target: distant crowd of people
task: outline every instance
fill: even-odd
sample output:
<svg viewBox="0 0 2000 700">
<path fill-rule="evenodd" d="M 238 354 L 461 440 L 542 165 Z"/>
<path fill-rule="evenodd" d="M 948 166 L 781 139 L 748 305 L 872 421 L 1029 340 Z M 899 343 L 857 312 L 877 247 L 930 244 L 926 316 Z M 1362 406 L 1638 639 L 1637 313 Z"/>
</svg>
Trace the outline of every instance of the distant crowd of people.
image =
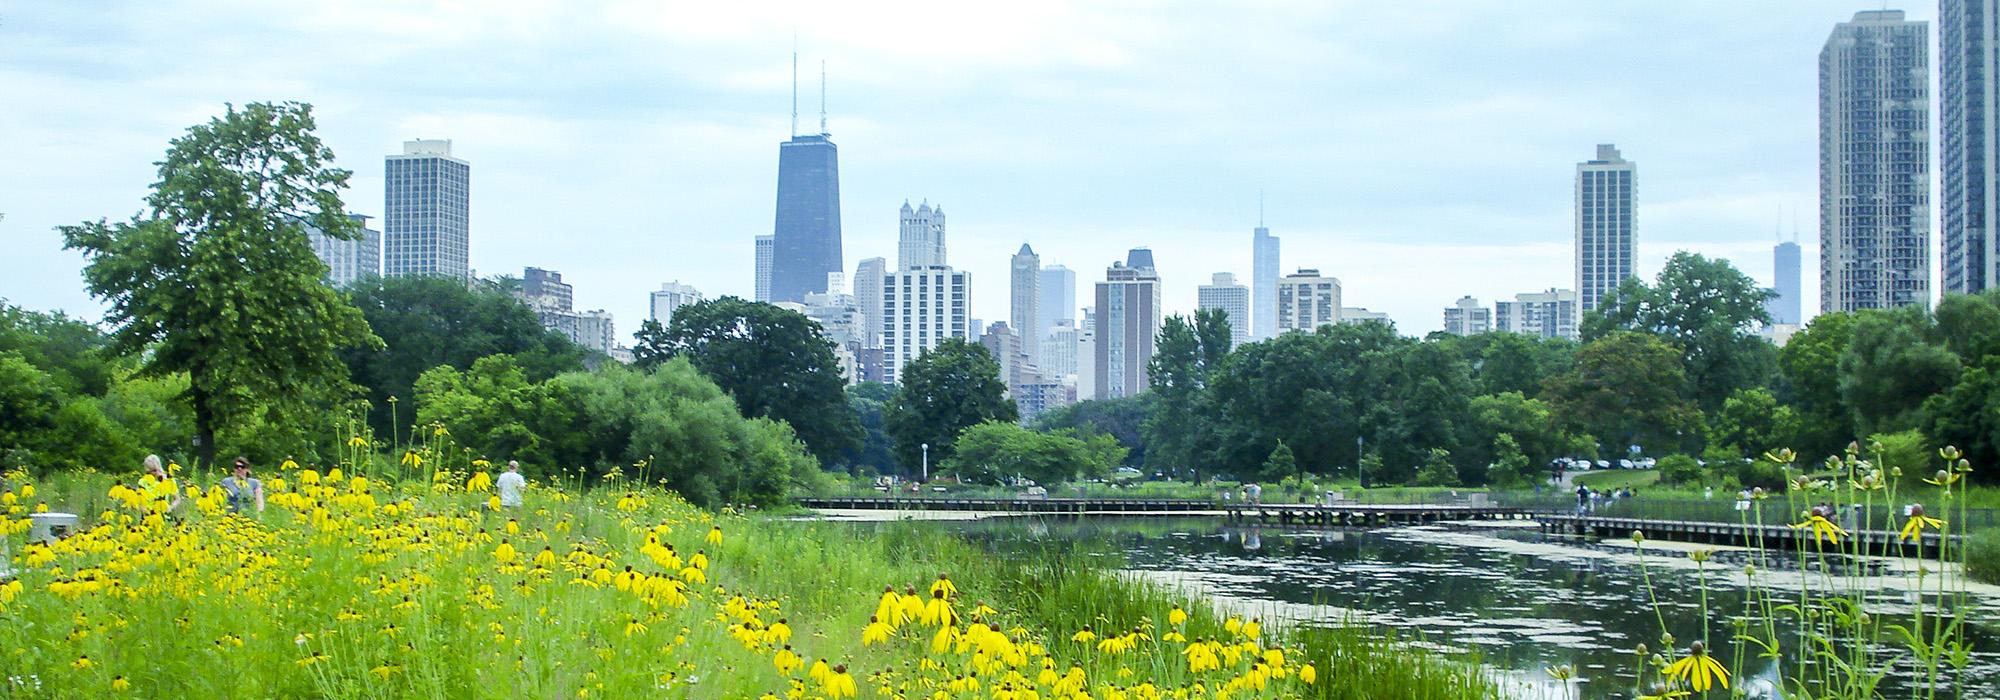
<svg viewBox="0 0 2000 700">
<path fill-rule="evenodd" d="M 1609 503 L 1631 499 L 1637 497 L 1637 491 L 1629 487 L 1625 487 L 1606 491 L 1601 491 L 1580 484 L 1576 486 L 1577 512 L 1583 514 L 1594 512 L 1599 508 Z"/>
</svg>

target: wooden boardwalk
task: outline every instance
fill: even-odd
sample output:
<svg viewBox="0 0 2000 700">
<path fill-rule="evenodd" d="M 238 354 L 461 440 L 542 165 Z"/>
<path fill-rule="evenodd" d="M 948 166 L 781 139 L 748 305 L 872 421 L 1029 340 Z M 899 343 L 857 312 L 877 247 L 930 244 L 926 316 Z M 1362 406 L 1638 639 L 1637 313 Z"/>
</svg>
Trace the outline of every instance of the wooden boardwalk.
<svg viewBox="0 0 2000 700">
<path fill-rule="evenodd" d="M 1525 510 L 1487 505 L 1363 504 L 1359 503 L 1311 504 L 1252 504 L 1194 499 L 992 498 L 917 498 L 857 497 L 853 498 L 805 498 L 798 501 L 801 506 L 819 509 L 901 510 L 930 510 L 1069 514 L 1177 514 L 1221 516 L 1230 520 L 1290 525 L 1357 526 L 1438 522 L 1456 520 L 1516 518 L 1529 517 Z"/>
<path fill-rule="evenodd" d="M 1809 551 L 1825 550 L 1830 553 L 1844 553 L 1852 551 L 1847 537 L 1838 545 L 1816 541 L 1811 530 L 1782 525 L 1749 525 L 1723 522 L 1605 517 L 1591 515 L 1541 513 L 1534 516 L 1544 532 L 1624 538 L 1636 531 L 1648 539 L 1734 546 L 1762 546 L 1777 549 L 1795 549 L 1804 545 Z M 1924 531 L 1921 543 L 1902 540 L 1897 531 L 1869 530 L 1852 533 L 1851 537 L 1859 539 L 1866 553 L 1885 556 L 1919 556 L 1937 558 L 1943 538 L 1935 531 Z M 1954 535 L 1951 541 L 1956 548 L 1961 538 Z"/>
</svg>

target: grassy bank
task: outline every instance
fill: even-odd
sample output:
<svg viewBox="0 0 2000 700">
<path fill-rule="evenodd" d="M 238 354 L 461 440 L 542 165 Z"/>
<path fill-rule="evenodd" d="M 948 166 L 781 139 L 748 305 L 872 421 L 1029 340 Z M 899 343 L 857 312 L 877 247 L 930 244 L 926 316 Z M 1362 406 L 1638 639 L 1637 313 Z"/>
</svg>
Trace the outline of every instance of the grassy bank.
<svg viewBox="0 0 2000 700">
<path fill-rule="evenodd" d="M 707 513 L 658 490 L 531 491 L 524 510 L 493 512 L 478 477 L 393 485 L 300 471 L 270 479 L 270 508 L 256 519 L 224 515 L 217 492 L 195 492 L 171 515 L 158 499 L 89 474 L 13 492 L 2 521 L 19 578 L 0 590 L 0 649 L 7 649 L 5 695 L 94 698 L 112 696 L 411 698 L 416 697 L 999 697 L 1028 690 L 1043 698 L 1254 697 L 1382 697 L 1491 697 L 1494 690 L 1468 666 L 1400 647 L 1365 632 L 1280 633 L 1226 618 L 1166 590 L 1110 576 L 1069 551 L 1024 560 L 1003 560 L 964 540 L 915 525 L 872 527 Z M 25 514 L 43 505 L 87 512 L 84 531 L 51 547 L 24 544 Z"/>
</svg>

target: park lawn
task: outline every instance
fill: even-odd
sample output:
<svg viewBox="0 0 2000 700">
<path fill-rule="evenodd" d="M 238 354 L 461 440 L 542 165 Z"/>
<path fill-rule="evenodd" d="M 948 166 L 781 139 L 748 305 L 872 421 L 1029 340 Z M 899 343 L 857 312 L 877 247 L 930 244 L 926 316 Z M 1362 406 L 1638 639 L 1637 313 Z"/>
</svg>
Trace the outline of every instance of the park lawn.
<svg viewBox="0 0 2000 700">
<path fill-rule="evenodd" d="M 1572 478 L 1574 483 L 1598 490 L 1610 490 L 1622 488 L 1638 488 L 1652 486 L 1659 482 L 1660 476 L 1658 470 L 1602 470 L 1579 474 Z"/>
</svg>

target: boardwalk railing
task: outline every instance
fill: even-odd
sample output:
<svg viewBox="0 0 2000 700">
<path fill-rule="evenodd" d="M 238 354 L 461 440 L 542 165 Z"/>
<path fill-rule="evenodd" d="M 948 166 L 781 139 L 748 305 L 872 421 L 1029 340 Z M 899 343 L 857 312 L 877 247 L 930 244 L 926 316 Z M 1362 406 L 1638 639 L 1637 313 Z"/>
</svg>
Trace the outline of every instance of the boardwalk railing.
<svg viewBox="0 0 2000 700">
<path fill-rule="evenodd" d="M 1498 503 L 1541 512 L 1655 520 L 1688 521 L 1737 525 L 1763 523 L 1767 525 L 1784 525 L 1800 521 L 1800 514 L 1780 496 L 1751 502 L 1751 511 L 1736 511 L 1735 494 L 1718 493 L 1714 500 L 1644 497 L 1602 500 L 1580 513 L 1574 496 L 1503 494 L 1495 497 Z M 1901 506 L 1879 505 L 1851 516 L 1843 508 L 1834 520 L 1848 529 L 1869 528 L 1898 528 L 1906 521 Z M 2000 527 L 2000 509 L 1972 508 L 1965 511 L 1962 518 L 1955 508 L 1950 515 L 1952 531 L 1962 533 Z"/>
<path fill-rule="evenodd" d="M 1186 499 L 1023 498 L 1019 499 L 963 498 L 835 498 L 802 498 L 797 503 L 808 508 L 879 510 L 936 510 L 1063 514 L 1172 513 L 1220 515 L 1234 521 L 1254 521 L 1266 523 L 1333 526 L 1362 526 L 1387 524 L 1526 517 L 1524 510 L 1481 503 L 1440 505 L 1335 503 L 1319 504 L 1253 504 Z"/>
<path fill-rule="evenodd" d="M 1852 531 L 1837 544 L 1818 539 L 1811 529 L 1779 525 L 1750 525 L 1702 521 L 1646 519 L 1587 515 L 1542 513 L 1535 517 L 1545 532 L 1595 535 L 1609 538 L 1628 537 L 1636 531 L 1648 539 L 1722 545 L 1794 549 L 1803 547 L 1810 551 L 1824 551 L 1828 553 L 1850 553 L 1854 551 L 1849 538 L 1860 541 L 1862 552 L 1875 555 L 1937 557 L 1943 540 L 1937 532 L 1924 532 L 1920 541 L 1904 541 L 1896 531 L 1884 530 Z M 1953 534 L 1952 540 L 1955 548 L 1960 537 Z"/>
</svg>

